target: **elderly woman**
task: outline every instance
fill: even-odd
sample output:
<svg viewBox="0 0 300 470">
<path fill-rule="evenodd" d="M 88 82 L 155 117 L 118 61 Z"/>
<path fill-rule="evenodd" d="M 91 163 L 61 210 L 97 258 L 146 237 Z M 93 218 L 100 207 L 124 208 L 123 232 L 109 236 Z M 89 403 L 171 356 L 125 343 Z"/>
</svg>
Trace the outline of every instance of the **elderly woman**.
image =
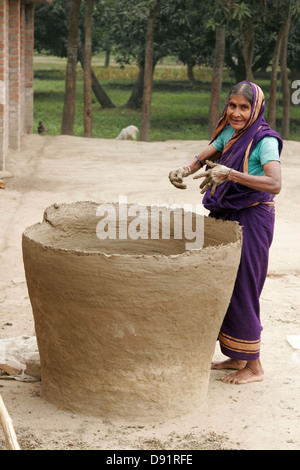
<svg viewBox="0 0 300 470">
<path fill-rule="evenodd" d="M 215 369 L 232 369 L 236 370 L 222 378 L 223 382 L 239 384 L 263 380 L 264 374 L 260 359 L 261 324 L 259 299 L 267 274 L 269 249 L 273 238 L 274 222 L 274 196 L 281 191 L 281 172 L 279 159 L 282 148 L 282 140 L 277 132 L 272 130 L 264 119 L 265 101 L 263 91 L 254 83 L 244 81 L 237 84 L 231 89 L 222 115 L 218 123 L 209 145 L 191 161 L 170 173 L 168 177 L 174 186 L 181 189 L 187 188 L 182 179 L 203 167 L 205 163 L 209 168 L 203 173 L 198 174 L 193 178 L 205 178 L 200 187 L 204 193 L 203 204 L 210 212 L 211 217 L 226 220 L 238 221 L 243 229 L 243 241 L 241 258 L 234 289 L 218 338 L 222 352 L 228 359 L 211 365 Z"/>
</svg>

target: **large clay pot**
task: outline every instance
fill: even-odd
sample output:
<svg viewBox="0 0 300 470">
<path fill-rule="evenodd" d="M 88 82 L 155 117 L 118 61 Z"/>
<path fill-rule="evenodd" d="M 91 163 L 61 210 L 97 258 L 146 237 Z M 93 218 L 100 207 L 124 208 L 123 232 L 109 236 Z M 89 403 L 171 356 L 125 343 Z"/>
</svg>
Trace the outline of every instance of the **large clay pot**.
<svg viewBox="0 0 300 470">
<path fill-rule="evenodd" d="M 241 228 L 237 223 L 220 221 L 204 216 L 204 246 L 198 249 L 186 251 L 186 239 L 102 240 L 95 234 L 99 220 L 96 214 L 98 205 L 90 201 L 50 206 L 45 212 L 43 221 L 26 229 L 23 235 L 23 256 L 28 289 L 33 311 L 37 340 L 40 354 L 43 396 L 50 402 L 68 410 L 99 416 L 142 420 L 179 416 L 197 409 L 206 401 L 211 361 L 220 327 L 230 300 L 240 259 L 242 236 Z"/>
</svg>

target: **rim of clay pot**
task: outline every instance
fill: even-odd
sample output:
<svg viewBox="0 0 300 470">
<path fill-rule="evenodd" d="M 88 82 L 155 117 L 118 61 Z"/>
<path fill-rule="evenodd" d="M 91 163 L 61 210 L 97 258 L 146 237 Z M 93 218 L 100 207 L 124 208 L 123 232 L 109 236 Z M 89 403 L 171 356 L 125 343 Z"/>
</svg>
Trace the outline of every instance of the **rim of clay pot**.
<svg viewBox="0 0 300 470">
<path fill-rule="evenodd" d="M 93 250 L 73 248 L 63 248 L 58 246 L 54 246 L 50 243 L 40 241 L 29 235 L 39 227 L 54 228 L 56 227 L 47 218 L 47 211 L 57 206 L 69 206 L 81 203 L 98 204 L 92 201 L 79 201 L 77 202 L 69 203 L 53 204 L 45 209 L 44 214 L 43 221 L 33 224 L 25 229 L 22 235 L 22 239 L 26 238 L 32 243 L 45 249 L 55 252 L 69 253 L 80 256 L 102 256 L 108 258 L 116 257 L 125 258 L 130 258 L 143 259 L 141 258 L 172 259 L 182 257 L 194 256 L 200 253 L 209 251 L 214 252 L 220 248 L 242 243 L 242 229 L 238 222 L 232 221 L 226 221 L 219 219 L 214 219 L 214 222 L 218 224 L 230 225 L 232 230 L 232 234 L 235 240 L 227 242 L 220 243 L 216 245 L 208 245 L 203 247 L 192 249 L 187 249 L 179 253 L 174 254 L 152 253 L 106 253 L 105 250 Z M 169 208 L 169 206 L 156 204 L 149 205 L 137 203 L 135 204 L 146 207 L 164 207 Z M 195 214 L 195 212 L 186 210 L 182 207 L 178 207 L 178 209 L 182 209 L 186 213 L 190 213 Z M 196 214 L 202 216 L 205 219 L 212 219 L 206 215 Z M 118 203 L 114 202 L 110 203 L 108 202 L 104 204 L 110 204 L 117 205 Z M 170 206 L 170 210 L 175 209 Z M 59 229 L 56 230 L 59 234 Z"/>
</svg>

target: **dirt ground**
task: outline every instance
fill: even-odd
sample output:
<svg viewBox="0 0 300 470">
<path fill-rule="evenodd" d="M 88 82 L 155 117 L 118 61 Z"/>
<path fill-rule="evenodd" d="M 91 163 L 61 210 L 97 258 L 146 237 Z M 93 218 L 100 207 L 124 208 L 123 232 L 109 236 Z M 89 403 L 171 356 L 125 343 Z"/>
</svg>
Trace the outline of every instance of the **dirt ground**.
<svg viewBox="0 0 300 470">
<path fill-rule="evenodd" d="M 300 335 L 300 311 L 299 198 L 300 142 L 285 142 L 282 159 L 283 189 L 276 199 L 276 229 L 270 256 L 269 272 L 261 298 L 261 313 L 263 326 L 261 359 L 265 372 L 265 381 L 244 385 L 225 384 L 219 379 L 225 372 L 211 371 L 207 401 L 200 410 L 195 410 L 193 414 L 155 423 L 136 422 L 134 415 L 130 421 L 114 421 L 66 412 L 48 403 L 43 399 L 40 382 L 23 382 L 15 380 L 0 380 L 0 392 L 14 425 L 21 449 L 83 449 L 152 449 L 187 449 L 294 450 L 300 448 L 300 354 L 287 342 L 287 335 Z M 0 191 L 0 267 L 0 339 L 34 334 L 34 323 L 26 286 L 22 257 L 21 236 L 25 228 L 42 220 L 44 209 L 54 203 L 82 201 L 109 202 L 118 201 L 120 196 L 127 196 L 129 202 L 148 204 L 201 204 L 201 196 L 198 187 L 199 181 L 188 180 L 188 189 L 184 191 L 177 190 L 168 182 L 168 173 L 202 149 L 208 143 L 203 141 L 172 141 L 148 143 L 125 141 L 30 135 L 23 138 L 21 151 L 10 152 L 5 169 L 14 175 L 5 179 L 6 187 Z M 0 449 L 8 448 L 0 428 Z M 215 359 L 222 358 L 217 343 Z"/>
</svg>

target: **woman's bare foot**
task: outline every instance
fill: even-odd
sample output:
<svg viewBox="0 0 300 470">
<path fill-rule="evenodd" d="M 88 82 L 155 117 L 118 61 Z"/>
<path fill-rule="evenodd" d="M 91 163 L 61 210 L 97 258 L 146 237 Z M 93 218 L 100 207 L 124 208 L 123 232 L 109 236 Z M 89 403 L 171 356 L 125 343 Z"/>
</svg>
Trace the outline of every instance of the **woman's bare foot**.
<svg viewBox="0 0 300 470">
<path fill-rule="evenodd" d="M 237 360 L 229 358 L 229 359 L 219 362 L 215 362 L 211 364 L 211 369 L 215 369 L 219 370 L 224 369 L 233 369 L 238 370 L 245 369 L 243 368 L 247 365 L 247 361 L 239 360 Z"/>
<path fill-rule="evenodd" d="M 253 361 L 248 361 L 243 369 L 239 370 L 236 372 L 229 374 L 221 379 L 224 383 L 243 384 L 252 382 L 257 381 L 262 381 L 264 377 L 264 372 L 261 365 L 260 360 Z"/>
</svg>

